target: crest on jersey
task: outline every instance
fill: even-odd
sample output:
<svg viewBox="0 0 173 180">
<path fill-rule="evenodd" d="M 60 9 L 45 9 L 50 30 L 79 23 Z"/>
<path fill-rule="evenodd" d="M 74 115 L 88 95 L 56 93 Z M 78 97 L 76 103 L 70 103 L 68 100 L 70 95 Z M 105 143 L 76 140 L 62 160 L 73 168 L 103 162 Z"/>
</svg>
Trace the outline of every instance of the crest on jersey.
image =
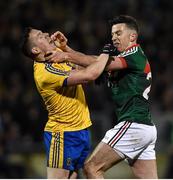
<svg viewBox="0 0 173 180">
<path fill-rule="evenodd" d="M 66 161 L 68 167 L 69 165 L 70 167 L 72 159 L 71 158 L 67 158 L 67 163 Z"/>
</svg>

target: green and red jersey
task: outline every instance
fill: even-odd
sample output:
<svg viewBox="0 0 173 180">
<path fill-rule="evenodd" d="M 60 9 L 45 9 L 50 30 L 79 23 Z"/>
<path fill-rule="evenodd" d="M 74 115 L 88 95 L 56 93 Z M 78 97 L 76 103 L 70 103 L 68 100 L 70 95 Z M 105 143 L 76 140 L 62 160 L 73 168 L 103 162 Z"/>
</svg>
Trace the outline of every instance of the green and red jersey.
<svg viewBox="0 0 173 180">
<path fill-rule="evenodd" d="M 122 70 L 114 72 L 111 72 L 111 74 L 108 82 L 112 90 L 112 97 L 114 101 L 116 104 L 116 113 L 118 122 L 125 121 L 130 121 L 145 124 L 152 125 L 148 99 L 151 86 L 151 72 L 150 65 L 145 55 L 140 46 L 136 44 L 128 48 L 127 50 L 117 56 L 121 59 L 121 60 L 123 64 L 126 68 Z"/>
</svg>

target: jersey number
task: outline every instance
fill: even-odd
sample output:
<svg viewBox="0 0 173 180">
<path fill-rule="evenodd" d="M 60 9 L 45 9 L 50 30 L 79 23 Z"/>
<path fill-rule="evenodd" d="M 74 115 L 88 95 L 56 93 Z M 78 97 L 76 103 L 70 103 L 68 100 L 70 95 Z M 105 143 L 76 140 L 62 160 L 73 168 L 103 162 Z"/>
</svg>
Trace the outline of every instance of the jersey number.
<svg viewBox="0 0 173 180">
<path fill-rule="evenodd" d="M 150 92 L 151 86 L 152 85 L 149 86 L 145 89 L 143 93 L 143 97 L 148 100 L 149 97 L 148 94 Z M 146 79 L 149 80 L 151 77 L 151 73 L 150 71 L 147 75 Z"/>
</svg>

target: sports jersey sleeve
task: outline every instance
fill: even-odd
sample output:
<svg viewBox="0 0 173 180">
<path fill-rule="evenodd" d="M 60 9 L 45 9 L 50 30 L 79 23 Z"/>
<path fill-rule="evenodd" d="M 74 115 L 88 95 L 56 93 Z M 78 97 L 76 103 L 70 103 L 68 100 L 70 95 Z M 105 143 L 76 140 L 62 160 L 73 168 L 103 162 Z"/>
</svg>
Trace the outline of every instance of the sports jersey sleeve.
<svg viewBox="0 0 173 180">
<path fill-rule="evenodd" d="M 63 86 L 66 84 L 67 79 L 69 76 L 69 74 L 70 70 L 65 70 L 63 67 L 63 65 L 56 64 L 52 64 L 49 63 L 45 64 L 45 75 L 46 81 L 43 81 L 47 84 L 45 85 L 48 86 L 52 88 L 58 88 L 56 87 L 60 86 L 58 87 Z"/>
<path fill-rule="evenodd" d="M 135 56 L 133 55 L 126 55 L 128 56 L 124 56 L 120 57 L 121 63 L 122 61 L 123 66 L 125 66 L 130 69 L 136 69 L 137 67 L 136 68 L 137 64 L 135 61 Z"/>
<path fill-rule="evenodd" d="M 136 49 L 130 52 L 126 52 L 120 55 L 119 57 L 124 67 L 125 67 L 132 70 L 137 71 L 142 71 L 144 69 L 146 62 L 143 54 L 139 51 L 138 52 L 138 48 L 136 48 Z"/>
</svg>

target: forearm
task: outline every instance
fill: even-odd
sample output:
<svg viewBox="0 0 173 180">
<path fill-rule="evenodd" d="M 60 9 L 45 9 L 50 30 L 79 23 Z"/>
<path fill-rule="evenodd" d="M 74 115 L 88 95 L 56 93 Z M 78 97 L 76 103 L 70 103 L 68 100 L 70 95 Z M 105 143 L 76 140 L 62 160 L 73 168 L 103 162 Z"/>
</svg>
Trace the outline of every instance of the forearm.
<svg viewBox="0 0 173 180">
<path fill-rule="evenodd" d="M 97 61 L 93 63 L 85 69 L 86 76 L 87 75 L 91 76 L 90 77 L 90 80 L 94 80 L 98 78 L 103 71 L 104 70 L 109 58 L 109 55 L 105 54 L 101 54 L 97 59 Z"/>
<path fill-rule="evenodd" d="M 76 51 L 72 49 L 68 46 L 67 45 L 65 50 L 66 52 L 67 57 L 66 55 L 66 59 L 71 62 L 77 64 L 81 66 L 85 66 L 84 67 L 88 66 L 93 63 L 97 61 L 97 56 L 89 55 L 87 55 L 83 53 Z"/>
<path fill-rule="evenodd" d="M 92 81 L 98 78 L 103 71 L 107 63 L 109 56 L 110 55 L 105 54 L 101 54 L 97 59 L 99 60 L 95 62 L 90 65 L 86 68 L 85 68 L 82 70 L 77 70 L 71 71 L 69 76 L 67 80 L 67 85 L 73 85 L 86 83 L 90 81 Z"/>
</svg>

